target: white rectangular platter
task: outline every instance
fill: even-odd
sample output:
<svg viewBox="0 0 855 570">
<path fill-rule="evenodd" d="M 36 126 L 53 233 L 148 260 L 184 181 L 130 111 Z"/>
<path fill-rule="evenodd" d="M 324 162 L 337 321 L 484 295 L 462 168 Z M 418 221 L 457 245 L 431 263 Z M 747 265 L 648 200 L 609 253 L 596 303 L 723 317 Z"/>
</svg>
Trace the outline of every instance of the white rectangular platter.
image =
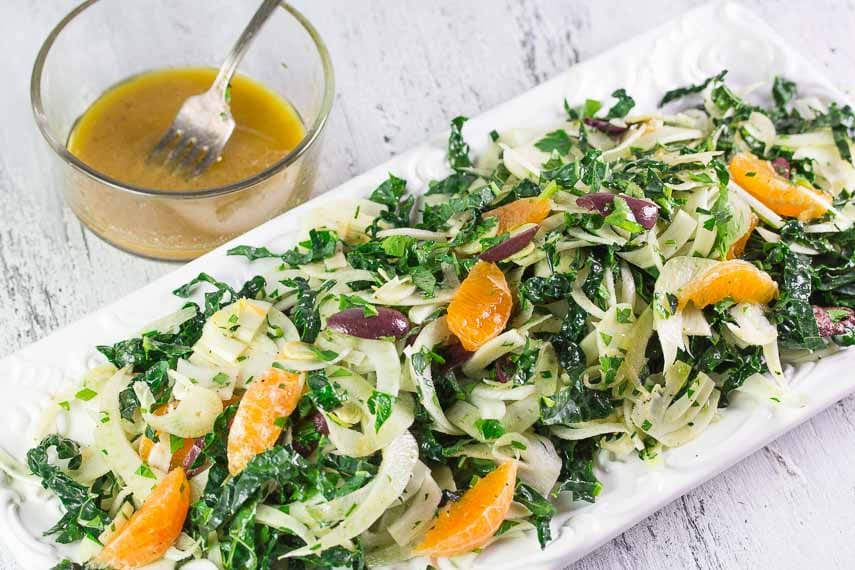
<svg viewBox="0 0 855 570">
<path fill-rule="evenodd" d="M 727 468 L 855 390 L 855 376 L 846 373 L 855 363 L 855 350 L 786 370 L 797 404 L 778 405 L 741 394 L 701 438 L 684 447 L 666 452 L 662 466 L 652 468 L 635 459 L 620 461 L 601 459 L 598 466 L 604 489 L 596 504 L 581 503 L 562 505 L 554 523 L 555 541 L 542 551 L 533 537 L 496 544 L 476 560 L 476 568 L 562 568 L 577 560 L 673 500 Z M 738 4 L 713 2 L 573 68 L 517 98 L 472 119 L 466 126 L 465 135 L 476 153 L 487 143 L 489 131 L 553 123 L 561 119 L 563 98 L 575 105 L 588 97 L 606 99 L 613 90 L 623 87 L 636 99 L 638 112 L 653 111 L 664 90 L 703 79 L 723 69 L 729 69 L 728 82 L 739 87 L 770 80 L 776 74 L 798 81 L 800 91 L 843 102 L 847 98 L 755 16 Z M 128 337 L 152 320 L 179 308 L 184 301 L 170 292 L 203 271 L 236 285 L 257 273 L 249 262 L 225 255 L 232 245 L 246 244 L 282 250 L 293 245 L 308 211 L 335 207 L 339 200 L 366 195 L 391 172 L 408 180 L 408 189 L 419 195 L 429 180 L 445 176 L 445 136 L 410 151 L 273 220 L 134 293 L 74 323 L 0 361 L 0 398 L 4 412 L 0 448 L 21 462 L 33 441 L 41 406 L 54 393 L 66 389 L 101 358 L 94 347 Z M 59 517 L 58 502 L 33 486 L 10 485 L 0 473 L 0 537 L 24 568 L 49 568 L 63 552 L 40 535 Z"/>
</svg>

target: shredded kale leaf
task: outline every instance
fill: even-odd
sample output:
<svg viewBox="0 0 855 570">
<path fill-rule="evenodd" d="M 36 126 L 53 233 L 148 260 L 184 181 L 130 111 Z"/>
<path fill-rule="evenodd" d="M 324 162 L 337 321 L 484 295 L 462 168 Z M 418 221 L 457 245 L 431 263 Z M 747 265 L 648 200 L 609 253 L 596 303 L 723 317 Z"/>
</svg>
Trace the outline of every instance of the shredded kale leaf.
<svg viewBox="0 0 855 570">
<path fill-rule="evenodd" d="M 531 522 L 536 528 L 538 540 L 540 544 L 541 548 L 545 548 L 552 538 L 550 524 L 556 510 L 551 502 L 528 484 L 524 483 L 518 483 L 515 492 L 514 500 L 525 506 L 532 514 Z"/>
<path fill-rule="evenodd" d="M 588 440 L 572 441 L 561 440 L 556 443 L 556 448 L 562 461 L 562 465 L 557 493 L 564 492 L 571 492 L 574 499 L 593 503 L 602 490 L 602 485 L 596 476 L 593 469 L 593 460 L 597 447 L 595 440 L 587 439 Z"/>
<path fill-rule="evenodd" d="M 238 514 L 242 507 L 259 491 L 271 487 L 281 485 L 296 478 L 303 466 L 303 461 L 300 455 L 288 448 L 277 446 L 261 453 L 252 458 L 242 472 L 218 489 L 216 503 L 209 505 L 205 503 L 204 509 L 199 502 L 193 506 L 195 518 L 194 522 L 204 529 L 215 530 L 232 517 Z"/>
<path fill-rule="evenodd" d="M 606 119 L 621 118 L 625 117 L 635 105 L 634 99 L 626 93 L 625 89 L 619 89 L 610 94 L 614 97 L 618 99 L 618 100 L 608 111 L 605 117 Z"/>
<path fill-rule="evenodd" d="M 473 174 L 465 172 L 454 172 L 443 180 L 437 181 L 430 181 L 427 195 L 438 194 L 449 194 L 456 195 L 465 193 L 466 191 L 477 178 L 477 176 Z"/>
<path fill-rule="evenodd" d="M 535 147 L 544 152 L 550 153 L 555 150 L 562 155 L 568 154 L 572 146 L 572 142 L 567 132 L 562 129 L 559 129 L 548 133 L 541 139 L 534 144 Z"/>
<path fill-rule="evenodd" d="M 530 277 L 524 280 L 520 288 L 520 293 L 522 297 L 535 304 L 545 304 L 568 297 L 572 289 L 574 276 L 560 273 L 554 273 L 548 277 Z"/>
<path fill-rule="evenodd" d="M 321 320 L 318 307 L 322 301 L 326 292 L 335 285 L 335 281 L 325 281 L 318 290 L 312 290 L 304 277 L 297 278 L 281 280 L 282 284 L 297 290 L 297 304 L 292 308 L 291 313 L 294 323 L 298 330 L 302 341 L 308 343 L 313 343 L 319 334 L 321 326 Z"/>
<path fill-rule="evenodd" d="M 135 418 L 135 413 L 139 408 L 139 402 L 133 387 L 136 382 L 143 382 L 149 387 L 155 398 L 155 408 L 168 402 L 172 392 L 168 377 L 169 363 L 164 360 L 153 365 L 144 372 L 134 377 L 129 386 L 119 393 L 120 412 L 123 419 L 133 422 Z"/>
<path fill-rule="evenodd" d="M 472 161 L 469 155 L 469 146 L 465 141 L 462 134 L 463 125 L 467 122 L 468 118 L 463 116 L 457 116 L 451 122 L 451 128 L 448 143 L 448 159 L 450 167 L 454 170 L 458 171 L 472 166 Z"/>
<path fill-rule="evenodd" d="M 682 98 L 688 95 L 701 92 L 714 82 L 722 82 L 727 73 L 727 70 L 723 70 L 715 75 L 707 78 L 703 82 L 670 90 L 666 92 L 660 101 L 657 107 L 662 107 L 671 102 Z"/>
<path fill-rule="evenodd" d="M 411 225 L 411 212 L 416 199 L 411 195 L 406 195 L 406 181 L 389 173 L 388 178 L 375 189 L 370 196 L 369 200 L 386 206 L 386 210 L 382 211 L 376 220 L 370 226 L 369 230 L 374 236 L 379 230 L 379 222 L 385 222 L 394 227 L 407 227 Z"/>
<path fill-rule="evenodd" d="M 777 108 L 782 108 L 789 104 L 790 102 L 795 96 L 797 92 L 797 87 L 794 82 L 780 76 L 776 76 L 773 83 L 772 92 L 773 99 Z"/>
<path fill-rule="evenodd" d="M 435 205 L 426 205 L 423 211 L 420 228 L 436 231 L 446 229 L 448 221 L 453 215 L 464 212 L 469 212 L 474 215 L 478 215 L 485 210 L 491 204 L 495 197 L 488 185 L 472 192 L 466 193 L 442 203 Z"/>
<path fill-rule="evenodd" d="M 375 431 L 379 432 L 381 428 L 391 415 L 393 407 L 397 398 L 389 394 L 375 390 L 367 401 L 367 405 L 370 412 L 375 415 Z"/>
<path fill-rule="evenodd" d="M 812 290 L 812 280 L 810 262 L 805 257 L 795 253 L 784 243 L 778 243 L 770 251 L 766 260 L 780 286 L 779 297 L 773 309 L 773 314 L 777 323 L 780 344 L 784 347 L 817 350 L 823 346 L 810 301 Z"/>
<path fill-rule="evenodd" d="M 338 238 L 337 234 L 331 230 L 325 230 L 311 229 L 309 233 L 309 239 L 300 243 L 294 248 L 282 254 L 271 252 L 267 247 L 255 247 L 243 245 L 229 249 L 226 255 L 243 256 L 250 261 L 266 258 L 281 258 L 284 262 L 292 267 L 297 267 L 301 265 L 327 259 L 335 254 Z"/>
<path fill-rule="evenodd" d="M 164 360 L 172 362 L 188 355 L 192 352 L 192 346 L 201 336 L 202 330 L 206 317 L 195 305 L 190 305 L 196 308 L 196 316 L 182 324 L 177 333 L 161 333 L 157 331 L 148 332 L 141 336 L 121 341 L 109 346 L 98 346 L 97 350 L 103 354 L 107 360 L 119 368 L 131 365 L 134 371 L 143 372 Z"/>
<path fill-rule="evenodd" d="M 43 487 L 56 495 L 66 511 L 57 523 L 45 532 L 45 535 L 55 535 L 53 539 L 62 544 L 68 544 L 89 536 L 96 540 L 110 522 L 111 518 L 108 513 L 100 508 L 101 497 L 91 489 L 75 481 L 59 467 L 52 464 L 48 452 L 53 448 L 59 461 L 67 461 L 68 470 L 75 471 L 81 467 L 82 461 L 79 443 L 59 435 L 55 434 L 48 436 L 27 453 L 27 464 L 31 472 L 40 479 Z"/>
<path fill-rule="evenodd" d="M 330 381 L 323 369 L 314 371 L 308 374 L 307 382 L 309 389 L 309 396 L 317 408 L 330 412 L 340 407 L 347 398 L 346 394 L 338 391 L 336 383 Z"/>
</svg>

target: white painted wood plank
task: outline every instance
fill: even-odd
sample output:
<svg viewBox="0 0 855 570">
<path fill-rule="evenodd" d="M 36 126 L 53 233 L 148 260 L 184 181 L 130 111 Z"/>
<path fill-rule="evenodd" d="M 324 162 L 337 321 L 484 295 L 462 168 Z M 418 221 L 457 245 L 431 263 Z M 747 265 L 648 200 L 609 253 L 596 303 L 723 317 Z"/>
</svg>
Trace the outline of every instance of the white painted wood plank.
<svg viewBox="0 0 855 570">
<path fill-rule="evenodd" d="M 646 2 L 477 0 L 466 2 L 371 1 L 315 2 L 294 1 L 318 27 L 329 45 L 336 67 L 338 94 L 325 139 L 316 192 L 324 191 L 443 130 L 452 116 L 485 110 L 628 37 L 655 26 L 697 5 L 696 1 L 655 0 Z M 572 567 L 582 570 L 625 568 L 804 568 L 820 561 L 825 568 L 855 568 L 854 528 L 855 470 L 849 460 L 855 453 L 855 399 L 849 398 L 663 510 Z M 6 354 L 169 271 L 174 265 L 135 258 L 118 251 L 83 229 L 53 190 L 46 148 L 32 123 L 28 92 L 30 67 L 41 40 L 74 2 L 67 0 L 47 2 L 3 2 L 0 6 L 0 43 L 5 75 L 0 101 L 4 121 L 0 136 L 0 313 L 5 316 L 0 332 L 0 354 Z M 747 3 L 846 89 L 855 87 L 855 54 L 850 33 L 855 26 L 854 2 L 793 3 L 765 0 Z M 0 551 L 0 570 L 15 567 Z"/>
</svg>

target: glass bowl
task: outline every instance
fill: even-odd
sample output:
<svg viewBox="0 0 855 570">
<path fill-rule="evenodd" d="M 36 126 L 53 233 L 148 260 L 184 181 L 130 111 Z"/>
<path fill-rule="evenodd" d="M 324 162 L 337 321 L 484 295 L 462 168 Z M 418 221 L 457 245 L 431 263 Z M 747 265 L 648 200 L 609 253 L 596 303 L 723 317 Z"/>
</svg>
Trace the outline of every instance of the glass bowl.
<svg viewBox="0 0 855 570">
<path fill-rule="evenodd" d="M 327 49 L 314 27 L 304 16 L 285 1 L 259 32 L 238 71 L 255 79 L 291 103 L 303 122 L 305 135 L 301 142 L 279 161 L 253 177 L 225 186 L 189 192 L 136 187 L 108 176 L 88 166 L 70 153 L 65 144 L 77 120 L 102 93 L 132 76 L 157 69 L 181 67 L 218 67 L 256 8 L 256 3 L 224 0 L 88 0 L 70 12 L 50 33 L 36 57 L 31 80 L 31 103 L 38 127 L 53 151 L 55 181 L 75 215 L 98 236 L 121 249 L 147 257 L 169 260 L 189 260 L 305 201 L 312 187 L 322 132 L 334 99 L 334 74 Z"/>
</svg>

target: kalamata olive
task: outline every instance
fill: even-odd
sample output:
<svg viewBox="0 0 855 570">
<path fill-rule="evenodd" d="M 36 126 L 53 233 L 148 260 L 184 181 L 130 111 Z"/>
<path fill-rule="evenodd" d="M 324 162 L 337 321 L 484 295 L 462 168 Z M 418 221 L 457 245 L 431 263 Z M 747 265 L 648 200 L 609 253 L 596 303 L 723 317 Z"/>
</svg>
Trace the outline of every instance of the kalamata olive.
<svg viewBox="0 0 855 570">
<path fill-rule="evenodd" d="M 495 364 L 496 380 L 502 383 L 506 383 L 511 380 L 516 370 L 516 364 L 513 363 L 507 355 L 504 355 L 498 359 Z"/>
<path fill-rule="evenodd" d="M 396 310 L 383 307 L 378 307 L 376 316 L 365 316 L 363 308 L 354 308 L 346 309 L 329 317 L 327 324 L 328 328 L 341 333 L 365 339 L 379 339 L 383 337 L 402 338 L 410 329 L 410 323 L 405 315 Z"/>
<path fill-rule="evenodd" d="M 637 222 L 646 229 L 650 229 L 655 225 L 658 218 L 659 207 L 656 204 L 647 200 L 632 197 L 624 195 L 620 195 L 632 212 Z M 576 202 L 578 206 L 597 212 L 605 216 L 611 212 L 615 195 L 608 192 L 598 192 L 584 195 L 578 198 Z"/>
<path fill-rule="evenodd" d="M 583 121 L 585 125 L 600 131 L 606 134 L 613 136 L 622 134 L 628 130 L 629 126 L 620 126 L 603 119 L 591 118 L 585 118 Z"/>
<path fill-rule="evenodd" d="M 820 336 L 827 337 L 842 335 L 855 328 L 855 309 L 841 307 L 835 308 L 824 308 L 817 306 L 813 306 L 813 311 L 817 324 Z M 829 311 L 834 311 L 836 314 L 834 320 Z"/>
<path fill-rule="evenodd" d="M 205 437 L 197 437 L 195 441 L 182 460 L 182 466 L 184 469 L 188 478 L 193 477 L 203 471 L 207 467 L 204 464 L 195 468 L 191 468 L 205 446 Z"/>
<path fill-rule="evenodd" d="M 781 176 L 785 178 L 790 178 L 791 171 L 791 167 L 789 162 L 786 158 L 782 157 L 778 157 L 771 163 L 775 171 Z"/>
<path fill-rule="evenodd" d="M 539 228 L 540 227 L 536 226 L 525 231 L 489 248 L 480 255 L 480 259 L 489 262 L 497 262 L 507 258 L 515 254 L 527 246 L 533 239 Z"/>
<path fill-rule="evenodd" d="M 311 455 L 317 448 L 319 437 L 299 438 L 300 434 L 307 433 L 307 428 L 321 435 L 329 435 L 329 429 L 324 416 L 320 411 L 315 410 L 311 415 L 303 419 L 297 427 L 295 431 L 295 436 L 292 443 L 293 448 L 302 456 L 307 457 Z M 308 427 L 311 423 L 311 428 Z"/>
<path fill-rule="evenodd" d="M 473 352 L 467 351 L 458 341 L 456 343 L 448 346 L 443 349 L 441 353 L 445 360 L 445 361 L 439 370 L 444 374 L 460 366 L 472 356 Z"/>
</svg>

